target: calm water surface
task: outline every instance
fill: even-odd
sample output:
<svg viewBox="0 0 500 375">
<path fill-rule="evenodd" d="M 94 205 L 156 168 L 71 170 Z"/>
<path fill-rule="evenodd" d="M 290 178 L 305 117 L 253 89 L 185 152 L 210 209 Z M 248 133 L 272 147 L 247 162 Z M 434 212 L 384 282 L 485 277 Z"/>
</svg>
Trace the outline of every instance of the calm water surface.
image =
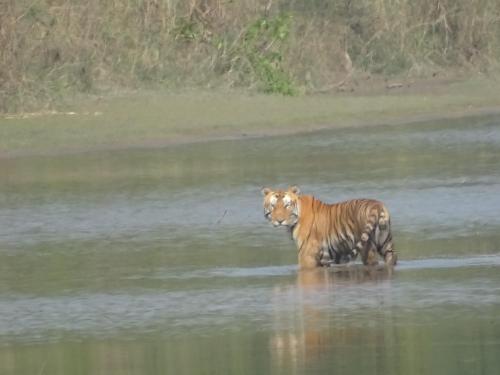
<svg viewBox="0 0 500 375">
<path fill-rule="evenodd" d="M 500 373 L 500 142 L 500 117 L 478 118 L 402 126 L 325 131 L 313 134 L 201 144 L 160 149 L 50 157 L 35 157 L 0 160 L 0 374 L 9 374 L 347 374 L 496 374 Z M 299 273 L 296 264 L 296 250 L 287 232 L 271 227 L 262 216 L 260 187 L 296 184 L 304 191 L 330 202 L 357 197 L 370 197 L 384 200 L 392 212 L 395 242 L 402 261 L 392 274 L 383 269 L 366 270 L 360 264 Z"/>
</svg>

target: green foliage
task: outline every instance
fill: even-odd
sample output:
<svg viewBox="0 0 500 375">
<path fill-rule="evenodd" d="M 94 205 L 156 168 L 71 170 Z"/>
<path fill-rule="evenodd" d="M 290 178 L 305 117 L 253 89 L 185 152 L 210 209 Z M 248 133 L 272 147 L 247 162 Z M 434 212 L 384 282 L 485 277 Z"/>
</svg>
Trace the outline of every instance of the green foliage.
<svg viewBox="0 0 500 375">
<path fill-rule="evenodd" d="M 199 36 L 199 25 L 192 20 L 185 18 L 181 18 L 178 22 L 173 31 L 174 37 L 176 40 L 180 40 L 188 42 L 196 40 Z"/>
<path fill-rule="evenodd" d="M 290 15 L 279 15 L 273 18 L 261 18 L 251 24 L 247 30 L 244 37 L 241 49 L 244 55 L 250 64 L 256 77 L 262 86 L 262 91 L 269 93 L 276 93 L 286 95 L 296 95 L 296 89 L 291 77 L 286 71 L 283 65 L 283 46 L 289 35 L 290 31 L 290 23 L 292 19 Z"/>
</svg>

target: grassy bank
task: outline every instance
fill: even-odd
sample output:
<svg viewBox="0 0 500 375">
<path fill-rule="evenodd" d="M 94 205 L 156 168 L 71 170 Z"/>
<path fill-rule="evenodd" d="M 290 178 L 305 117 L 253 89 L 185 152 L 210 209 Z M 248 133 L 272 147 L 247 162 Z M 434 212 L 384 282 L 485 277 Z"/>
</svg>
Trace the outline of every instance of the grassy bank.
<svg viewBox="0 0 500 375">
<path fill-rule="evenodd" d="M 452 72 L 483 72 L 497 69 L 500 47 L 500 3 L 495 0 L 375 0 L 254 0 L 232 1 L 210 0 L 93 0 L 85 2 L 70 0 L 3 0 L 0 13 L 0 112 L 19 112 L 60 106 L 71 95 L 82 93 L 105 93 L 123 89 L 230 88 L 290 95 L 313 93 L 357 90 L 369 77 L 418 77 L 445 76 Z"/>
<path fill-rule="evenodd" d="M 0 117 L 0 157 L 29 155 L 56 154 L 97 150 L 124 149 L 134 147 L 159 147 L 172 144 L 220 139 L 286 134 L 325 128 L 411 122 L 435 118 L 466 116 L 500 111 L 500 85 L 496 80 L 476 78 L 472 80 L 456 83 L 419 82 L 409 86 L 362 95 L 349 94 L 337 95 L 314 95 L 291 97 L 225 91 L 221 92 L 185 91 L 177 93 L 144 92 L 101 99 L 87 100 L 62 112 L 49 113 L 43 112 Z"/>
</svg>

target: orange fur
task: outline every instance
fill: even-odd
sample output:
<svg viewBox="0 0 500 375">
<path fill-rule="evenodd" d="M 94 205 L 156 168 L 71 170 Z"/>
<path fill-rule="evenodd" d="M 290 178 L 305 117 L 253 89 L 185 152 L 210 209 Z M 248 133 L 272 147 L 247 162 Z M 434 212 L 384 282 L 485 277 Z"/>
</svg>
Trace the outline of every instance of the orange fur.
<svg viewBox="0 0 500 375">
<path fill-rule="evenodd" d="M 292 187 L 287 190 L 281 190 L 263 189 L 264 201 L 264 209 L 266 218 L 276 226 L 287 226 L 290 230 L 298 249 L 299 265 L 304 268 L 310 268 L 338 263 L 345 263 L 356 258 L 359 252 L 365 265 L 374 265 L 378 263 L 378 255 L 382 256 L 388 265 L 396 265 L 397 258 L 393 247 L 389 212 L 382 202 L 370 199 L 356 199 L 334 204 L 326 204 L 312 196 L 302 195 L 297 187 Z"/>
</svg>

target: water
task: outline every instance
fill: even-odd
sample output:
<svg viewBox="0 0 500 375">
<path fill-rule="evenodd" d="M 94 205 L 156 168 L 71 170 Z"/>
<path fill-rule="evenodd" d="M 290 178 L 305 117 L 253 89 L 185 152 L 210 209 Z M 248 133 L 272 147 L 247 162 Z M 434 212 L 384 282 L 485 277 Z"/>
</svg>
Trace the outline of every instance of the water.
<svg viewBox="0 0 500 375">
<path fill-rule="evenodd" d="M 0 374 L 227 374 L 281 373 L 285 374 L 362 373 L 389 374 L 497 374 L 500 367 L 500 174 L 500 118 L 487 117 L 412 125 L 338 130 L 308 134 L 168 147 L 164 149 L 93 153 L 53 157 L 0 159 Z M 395 241 L 401 260 L 393 274 L 382 268 L 369 271 L 359 264 L 307 272 L 297 270 L 296 249 L 285 231 L 273 228 L 263 218 L 260 192 L 261 186 L 282 187 L 296 183 L 303 191 L 330 202 L 356 197 L 373 197 L 384 201 L 392 212 Z"/>
</svg>

